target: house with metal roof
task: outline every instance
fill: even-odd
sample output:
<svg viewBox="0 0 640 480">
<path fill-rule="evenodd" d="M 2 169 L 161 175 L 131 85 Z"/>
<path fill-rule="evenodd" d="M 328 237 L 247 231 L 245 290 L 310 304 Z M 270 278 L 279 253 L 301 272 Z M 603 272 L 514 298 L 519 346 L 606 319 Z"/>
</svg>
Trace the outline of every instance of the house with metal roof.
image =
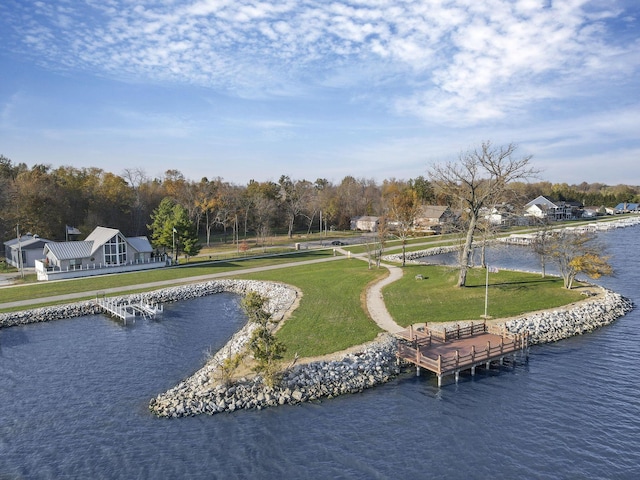
<svg viewBox="0 0 640 480">
<path fill-rule="evenodd" d="M 619 204 L 613 208 L 613 214 L 630 213 L 635 213 L 640 212 L 640 204 L 636 203 L 629 203 L 625 202 Z"/>
<path fill-rule="evenodd" d="M 81 277 L 113 273 L 118 273 L 164 267 L 167 263 L 165 255 L 154 256 L 152 247 L 147 237 L 126 237 L 117 229 L 98 226 L 84 241 L 50 242 L 44 246 L 42 259 L 35 262 L 35 266 L 38 280 L 46 280 Z"/>
<path fill-rule="evenodd" d="M 34 268 L 36 259 L 41 259 L 44 246 L 52 241 L 29 233 L 17 238 L 4 242 L 5 250 L 5 255 L 7 263 L 17 268 Z"/>
</svg>

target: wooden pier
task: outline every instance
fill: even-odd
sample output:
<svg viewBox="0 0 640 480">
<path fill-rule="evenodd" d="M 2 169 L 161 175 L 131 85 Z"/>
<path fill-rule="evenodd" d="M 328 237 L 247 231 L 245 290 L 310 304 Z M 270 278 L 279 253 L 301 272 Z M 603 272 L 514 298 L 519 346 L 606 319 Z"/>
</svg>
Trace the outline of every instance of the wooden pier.
<svg viewBox="0 0 640 480">
<path fill-rule="evenodd" d="M 528 347 L 528 335 L 515 335 L 508 332 L 502 327 L 490 326 L 482 322 L 450 330 L 436 330 L 425 327 L 421 328 L 410 327 L 397 334 L 401 339 L 408 341 L 399 343 L 398 358 L 416 365 L 416 373 L 420 375 L 420 369 L 424 368 L 437 375 L 439 388 L 442 384 L 442 378 L 447 375 L 454 375 L 457 383 L 460 371 L 470 369 L 473 376 L 477 366 L 484 365 L 489 369 L 491 361 L 498 361 L 502 364 L 506 356 L 513 356 L 520 351 L 525 351 Z"/>
<path fill-rule="evenodd" d="M 152 319 L 158 315 L 163 313 L 163 305 L 154 305 L 143 303 L 135 303 L 119 304 L 114 300 L 110 298 L 97 296 L 95 301 L 102 309 L 106 313 L 114 317 L 122 320 L 126 324 L 128 320 L 135 321 L 135 317 L 142 317 Z"/>
</svg>

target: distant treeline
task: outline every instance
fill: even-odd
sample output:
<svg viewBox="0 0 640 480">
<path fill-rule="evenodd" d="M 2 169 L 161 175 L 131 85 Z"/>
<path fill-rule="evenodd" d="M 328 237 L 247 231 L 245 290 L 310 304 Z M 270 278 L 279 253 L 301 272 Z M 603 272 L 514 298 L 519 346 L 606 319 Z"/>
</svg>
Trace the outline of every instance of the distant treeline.
<svg viewBox="0 0 640 480">
<path fill-rule="evenodd" d="M 178 170 L 169 170 L 160 178 L 150 178 L 142 169 L 132 168 L 116 174 L 97 168 L 54 167 L 40 164 L 29 167 L 0 155 L 0 240 L 15 238 L 17 225 L 21 234 L 29 232 L 53 240 L 65 240 L 66 225 L 77 227 L 86 235 L 99 225 L 117 228 L 128 236 L 147 235 L 152 213 L 166 196 L 186 208 L 206 245 L 213 234 L 235 235 L 240 238 L 277 231 L 285 232 L 316 231 L 320 228 L 348 229 L 353 215 L 383 215 L 386 210 L 385 193 L 399 187 L 412 189 L 421 203 L 457 206 L 435 193 L 428 179 L 421 176 L 408 180 L 388 179 L 379 184 L 376 180 L 346 176 L 337 184 L 321 178 L 314 181 L 297 180 L 283 174 L 277 182 L 251 180 L 245 185 L 236 185 L 218 177 L 189 180 Z M 538 182 L 512 184 L 512 204 L 517 208 L 541 194 L 553 200 L 580 201 L 586 206 L 614 206 L 622 202 L 640 202 L 640 187 L 623 185 L 609 186 L 601 183 L 568 185 Z"/>
</svg>

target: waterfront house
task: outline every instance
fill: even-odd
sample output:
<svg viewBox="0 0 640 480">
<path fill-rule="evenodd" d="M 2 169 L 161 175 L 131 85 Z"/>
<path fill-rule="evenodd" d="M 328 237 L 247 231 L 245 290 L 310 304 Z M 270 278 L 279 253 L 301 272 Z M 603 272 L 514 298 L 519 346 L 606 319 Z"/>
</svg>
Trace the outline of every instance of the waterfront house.
<svg viewBox="0 0 640 480">
<path fill-rule="evenodd" d="M 117 229 L 98 226 L 84 241 L 50 242 L 44 246 L 41 259 L 34 261 L 38 280 L 46 280 L 81 277 L 159 268 L 166 265 L 166 258 L 162 256 L 154 256 L 152 247 L 146 236 L 126 237 Z"/>
<path fill-rule="evenodd" d="M 415 220 L 414 225 L 417 230 L 439 233 L 443 230 L 445 230 L 457 220 L 457 215 L 448 206 L 432 205 L 425 205 L 420 208 Z"/>
<path fill-rule="evenodd" d="M 525 216 L 554 221 L 574 220 L 582 217 L 583 206 L 580 202 L 560 201 L 552 201 L 543 196 L 539 196 L 524 206 Z"/>
<path fill-rule="evenodd" d="M 7 264 L 11 265 L 17 268 L 34 268 L 36 260 L 42 258 L 43 246 L 52 241 L 40 237 L 36 234 L 28 233 L 17 238 L 4 242 L 5 249 L 5 253 Z"/>
<path fill-rule="evenodd" d="M 630 213 L 636 213 L 640 212 L 640 204 L 636 203 L 629 203 L 625 202 L 619 204 L 613 208 L 613 214 Z"/>
</svg>

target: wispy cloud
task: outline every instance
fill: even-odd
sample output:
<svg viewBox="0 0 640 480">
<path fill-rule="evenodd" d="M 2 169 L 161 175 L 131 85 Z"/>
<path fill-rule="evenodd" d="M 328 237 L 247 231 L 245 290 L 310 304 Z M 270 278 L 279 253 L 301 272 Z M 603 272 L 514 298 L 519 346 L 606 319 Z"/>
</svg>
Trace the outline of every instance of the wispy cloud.
<svg viewBox="0 0 640 480">
<path fill-rule="evenodd" d="M 4 29 L 10 29 L 10 48 L 32 56 L 52 68 L 89 70 L 122 79 L 182 82 L 216 88 L 239 96 L 252 97 L 302 93 L 313 87 L 345 87 L 362 91 L 384 89 L 392 82 L 395 92 L 385 97 L 390 110 L 447 125 L 473 125 L 502 119 L 530 105 L 561 96 L 623 71 L 625 77 L 637 71 L 640 61 L 637 43 L 617 44 L 608 33 L 613 21 L 635 25 L 636 20 L 613 2 L 528 0 L 434 0 L 430 1 L 360 0 L 326 2 L 309 0 L 208 0 L 157 2 L 131 2 L 123 0 L 89 0 L 82 2 L 43 0 L 10 0 L 2 9 Z"/>
</svg>

